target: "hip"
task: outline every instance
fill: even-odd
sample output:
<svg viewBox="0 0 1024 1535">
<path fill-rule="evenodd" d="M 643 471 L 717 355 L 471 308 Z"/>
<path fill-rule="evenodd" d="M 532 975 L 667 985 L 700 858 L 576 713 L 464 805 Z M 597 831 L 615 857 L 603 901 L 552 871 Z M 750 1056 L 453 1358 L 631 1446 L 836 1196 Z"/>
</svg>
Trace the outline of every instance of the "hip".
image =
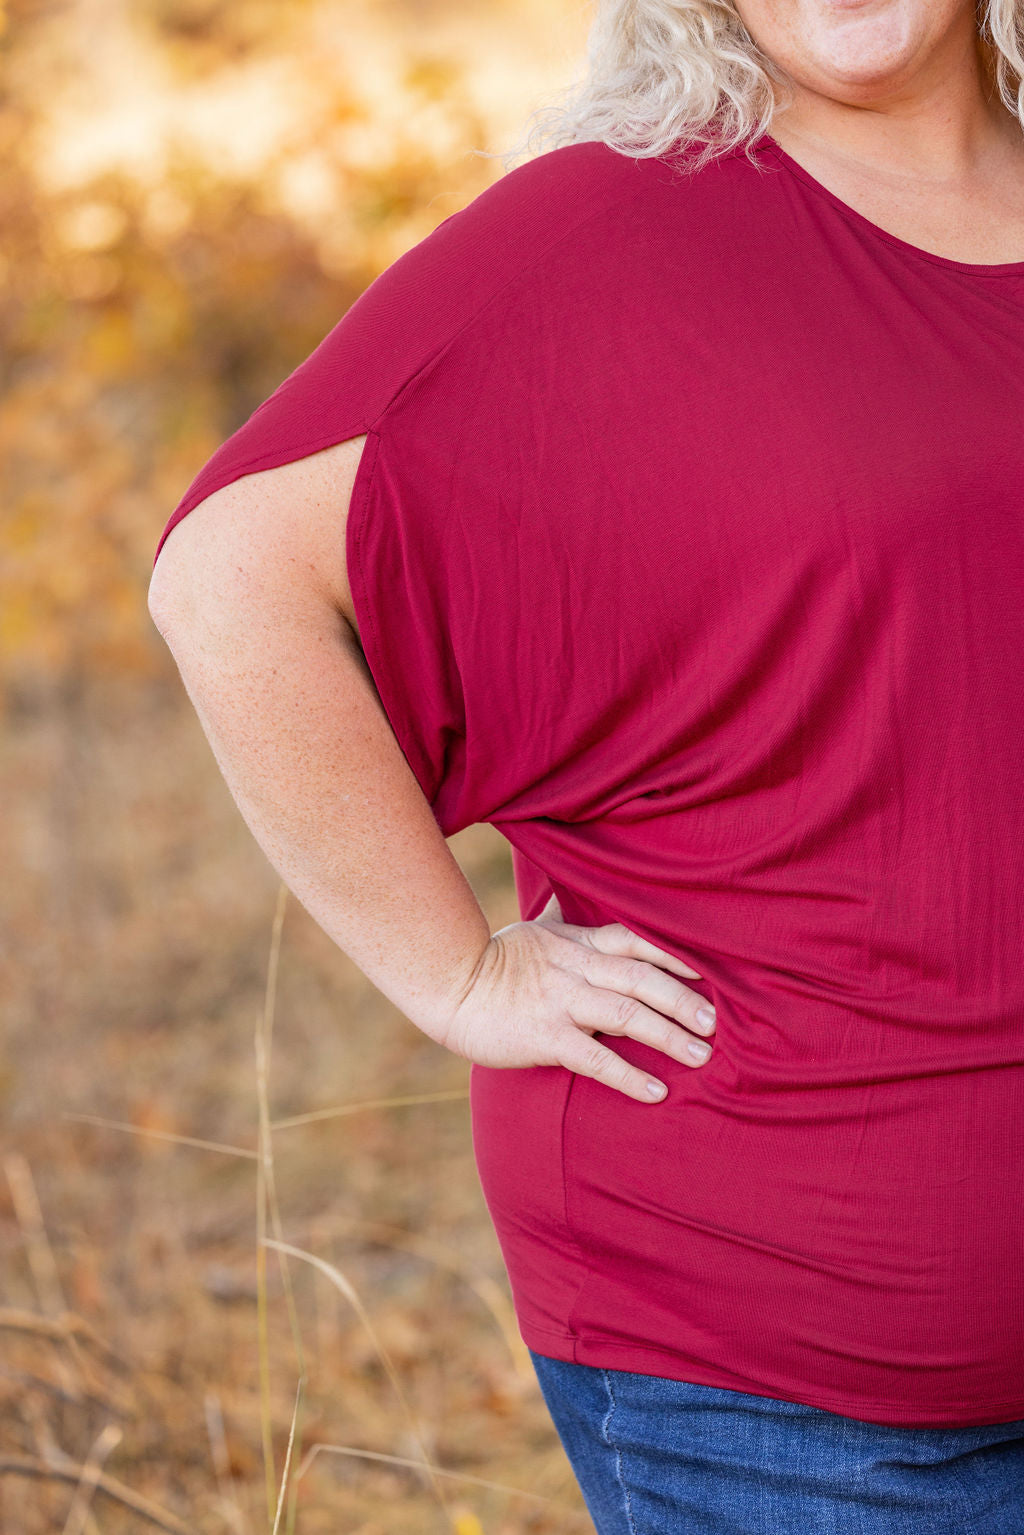
<svg viewBox="0 0 1024 1535">
<path fill-rule="evenodd" d="M 766 1392 L 883 1425 L 955 1426 L 1017 1416 L 1024 1393 L 1024 1144 L 1019 1073 L 976 1073 L 915 1102 L 882 1084 L 868 1114 L 829 1113 L 802 1095 L 785 1105 L 732 1103 L 724 1113 L 690 1071 L 657 1106 L 636 1105 L 591 1081 L 554 1068 L 503 1072 L 473 1067 L 472 1088 L 474 1144 L 483 1188 L 507 1266 L 521 1328 L 532 1347 L 558 1338 L 555 1354 L 588 1365 L 613 1364 L 745 1391 Z"/>
</svg>

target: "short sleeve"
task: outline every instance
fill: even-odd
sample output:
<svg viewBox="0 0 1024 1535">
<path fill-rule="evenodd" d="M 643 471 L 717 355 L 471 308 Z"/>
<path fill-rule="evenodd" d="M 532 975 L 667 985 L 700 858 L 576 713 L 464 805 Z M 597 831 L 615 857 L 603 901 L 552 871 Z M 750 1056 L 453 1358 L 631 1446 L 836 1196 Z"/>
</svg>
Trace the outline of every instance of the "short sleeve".
<svg viewBox="0 0 1024 1535">
<path fill-rule="evenodd" d="M 171 530 L 193 509 L 215 491 L 244 476 L 292 462 L 368 432 L 396 394 L 447 336 L 461 309 L 457 294 L 449 294 L 449 306 L 438 288 L 452 268 L 446 259 L 444 231 L 448 218 L 431 235 L 381 274 L 358 298 L 320 345 L 213 455 L 193 481 L 163 528 L 154 557 L 154 565 Z M 438 304 L 428 307 L 425 294 L 432 289 Z"/>
<path fill-rule="evenodd" d="M 505 368 L 514 364 L 528 337 L 515 320 L 525 275 L 617 196 L 609 168 L 633 165 L 596 142 L 555 150 L 506 174 L 384 271 L 352 305 L 320 345 L 218 450 L 200 471 L 163 527 L 153 565 L 173 527 L 213 492 L 249 474 L 297 460 L 354 437 L 367 436 L 348 512 L 346 547 L 348 576 L 366 662 L 396 737 L 445 835 L 481 820 L 508 794 L 508 776 L 480 774 L 490 727 L 477 713 L 475 749 L 467 751 L 465 674 L 476 667 L 475 614 L 489 603 L 477 580 L 481 558 L 486 562 L 500 505 L 489 494 L 487 511 L 473 484 L 499 486 L 508 466 L 487 435 L 506 408 Z M 463 535 L 467 509 L 456 504 L 468 493 L 478 510 L 479 549 L 466 550 Z M 479 329 L 480 318 L 490 313 L 498 327 Z"/>
</svg>

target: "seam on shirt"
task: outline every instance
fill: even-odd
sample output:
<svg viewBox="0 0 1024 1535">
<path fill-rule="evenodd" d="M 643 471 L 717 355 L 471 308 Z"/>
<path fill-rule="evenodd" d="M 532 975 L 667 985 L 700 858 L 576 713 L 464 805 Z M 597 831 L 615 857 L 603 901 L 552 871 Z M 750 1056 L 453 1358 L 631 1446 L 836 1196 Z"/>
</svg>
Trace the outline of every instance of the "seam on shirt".
<svg viewBox="0 0 1024 1535">
<path fill-rule="evenodd" d="M 358 611 L 366 595 L 363 577 L 364 566 L 362 543 L 366 528 L 366 510 L 377 471 L 380 443 L 379 435 L 367 428 L 366 440 L 353 482 L 346 522 L 346 545 L 351 547 L 353 558 L 352 568 L 348 569 L 348 548 L 344 551 L 346 556 L 346 572 L 360 630 L 360 637 L 365 655 L 367 637 L 375 659 L 379 659 L 375 620 L 371 602 L 367 599 L 363 613 Z M 361 599 L 356 603 L 355 589 L 358 585 Z"/>
<path fill-rule="evenodd" d="M 605 215 L 609 206 L 615 206 L 616 198 L 611 194 L 596 208 L 592 207 L 568 229 L 562 231 L 486 298 L 474 312 L 469 316 L 429 354 L 418 365 L 398 386 L 395 392 L 378 413 L 366 422 L 363 433 L 375 440 L 373 473 L 382 451 L 386 451 L 387 417 L 399 404 L 407 393 L 455 344 L 459 338 L 480 320 L 489 307 L 500 299 L 505 292 L 526 276 L 561 244 L 575 236 L 591 222 Z M 455 464 L 453 454 L 450 466 L 448 504 L 445 512 L 443 537 L 446 537 L 452 514 L 451 482 L 454 478 Z M 359 539 L 353 545 L 353 550 L 362 566 L 361 538 L 366 525 L 363 521 Z M 369 484 L 364 487 L 364 501 L 368 499 Z M 352 572 L 348 571 L 350 586 L 352 581 Z M 638 168 L 637 161 L 632 161 L 634 169 Z M 588 1272 L 580 1288 L 590 1276 Z M 441 222 L 448 223 L 450 218 Z"/>
<path fill-rule="evenodd" d="M 410 719 L 399 689 L 393 689 L 393 675 L 381 646 L 374 609 L 364 579 L 365 564 L 363 542 L 367 527 L 368 505 L 378 466 L 381 442 L 378 434 L 369 426 L 353 485 L 346 525 L 346 569 L 358 624 L 361 647 L 389 723 L 401 750 L 436 819 L 434 785 L 427 785 L 432 791 L 429 797 L 424 784 L 430 764 L 422 759 L 418 744 L 415 719 Z M 353 557 L 351 565 L 347 557 L 350 549 Z"/>
<path fill-rule="evenodd" d="M 559 1163 L 562 1187 L 563 1218 L 566 1234 L 576 1250 L 583 1275 L 566 1313 L 566 1327 L 572 1343 L 573 1356 L 576 1361 L 578 1335 L 573 1320 L 583 1294 L 593 1275 L 584 1247 L 577 1234 L 569 1209 L 569 1182 L 566 1151 L 566 1125 L 570 1103 L 578 1081 L 578 1074 L 571 1072 L 566 1089 L 559 1129 Z"/>
<path fill-rule="evenodd" d="M 637 1531 L 630 1496 L 624 1480 L 621 1449 L 612 1442 L 610 1431 L 611 1422 L 617 1406 L 608 1370 L 601 1370 L 610 1405 L 601 1425 L 601 1435 L 607 1447 L 613 1451 L 615 1457 L 616 1479 L 622 1495 L 630 1535 L 637 1535 Z"/>
<path fill-rule="evenodd" d="M 932 264 L 959 272 L 989 278 L 1011 278 L 1024 279 L 1024 269 L 1020 260 L 1001 263 L 966 263 L 925 250 L 881 227 L 819 182 L 798 161 L 788 165 L 775 156 L 777 167 L 797 179 L 811 191 L 830 204 L 851 226 L 863 229 L 865 225 L 893 249 L 924 258 Z M 773 149 L 773 143 L 764 146 L 770 154 Z"/>
</svg>

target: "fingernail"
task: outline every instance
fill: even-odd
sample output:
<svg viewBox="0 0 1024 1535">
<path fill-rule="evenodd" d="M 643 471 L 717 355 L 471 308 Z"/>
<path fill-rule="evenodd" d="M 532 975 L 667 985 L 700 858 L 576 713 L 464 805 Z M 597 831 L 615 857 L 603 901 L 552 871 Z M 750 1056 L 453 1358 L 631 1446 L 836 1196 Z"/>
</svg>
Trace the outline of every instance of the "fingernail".
<svg viewBox="0 0 1024 1535">
<path fill-rule="evenodd" d="M 715 1008 L 706 1006 L 698 1009 L 695 1015 L 696 1021 L 702 1024 L 709 1029 L 714 1026 L 716 1018 Z"/>
<path fill-rule="evenodd" d="M 704 1061 L 710 1056 L 710 1046 L 699 1041 L 691 1041 L 687 1047 L 688 1051 L 693 1058 L 700 1061 Z"/>
<path fill-rule="evenodd" d="M 667 1089 L 663 1084 L 650 1080 L 647 1082 L 647 1090 L 651 1098 L 660 1099 L 665 1096 Z"/>
</svg>

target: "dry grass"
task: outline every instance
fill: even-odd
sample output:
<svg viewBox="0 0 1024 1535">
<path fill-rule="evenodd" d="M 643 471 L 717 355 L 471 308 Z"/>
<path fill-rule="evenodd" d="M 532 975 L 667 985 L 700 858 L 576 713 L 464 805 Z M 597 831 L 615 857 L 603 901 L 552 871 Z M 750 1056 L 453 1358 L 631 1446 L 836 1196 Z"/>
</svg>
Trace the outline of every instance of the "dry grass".
<svg viewBox="0 0 1024 1535">
<path fill-rule="evenodd" d="M 443 1535 L 570 1535 L 592 1529 L 517 1333 L 504 1270 L 473 1165 L 467 1096 L 469 1066 L 430 1043 L 374 989 L 280 885 L 236 812 L 175 676 L 160 671 L 152 684 L 93 683 L 23 698 L 9 716 L 3 747 L 4 800 L 18 809 L 3 822 L 0 975 L 6 1036 L 0 1071 L 5 1146 L 0 1174 L 0 1529 L 13 1535 L 109 1535 L 155 1529 L 205 1535 Z M 473 828 L 452 842 L 494 927 L 516 918 L 507 845 L 491 828 Z"/>
</svg>

